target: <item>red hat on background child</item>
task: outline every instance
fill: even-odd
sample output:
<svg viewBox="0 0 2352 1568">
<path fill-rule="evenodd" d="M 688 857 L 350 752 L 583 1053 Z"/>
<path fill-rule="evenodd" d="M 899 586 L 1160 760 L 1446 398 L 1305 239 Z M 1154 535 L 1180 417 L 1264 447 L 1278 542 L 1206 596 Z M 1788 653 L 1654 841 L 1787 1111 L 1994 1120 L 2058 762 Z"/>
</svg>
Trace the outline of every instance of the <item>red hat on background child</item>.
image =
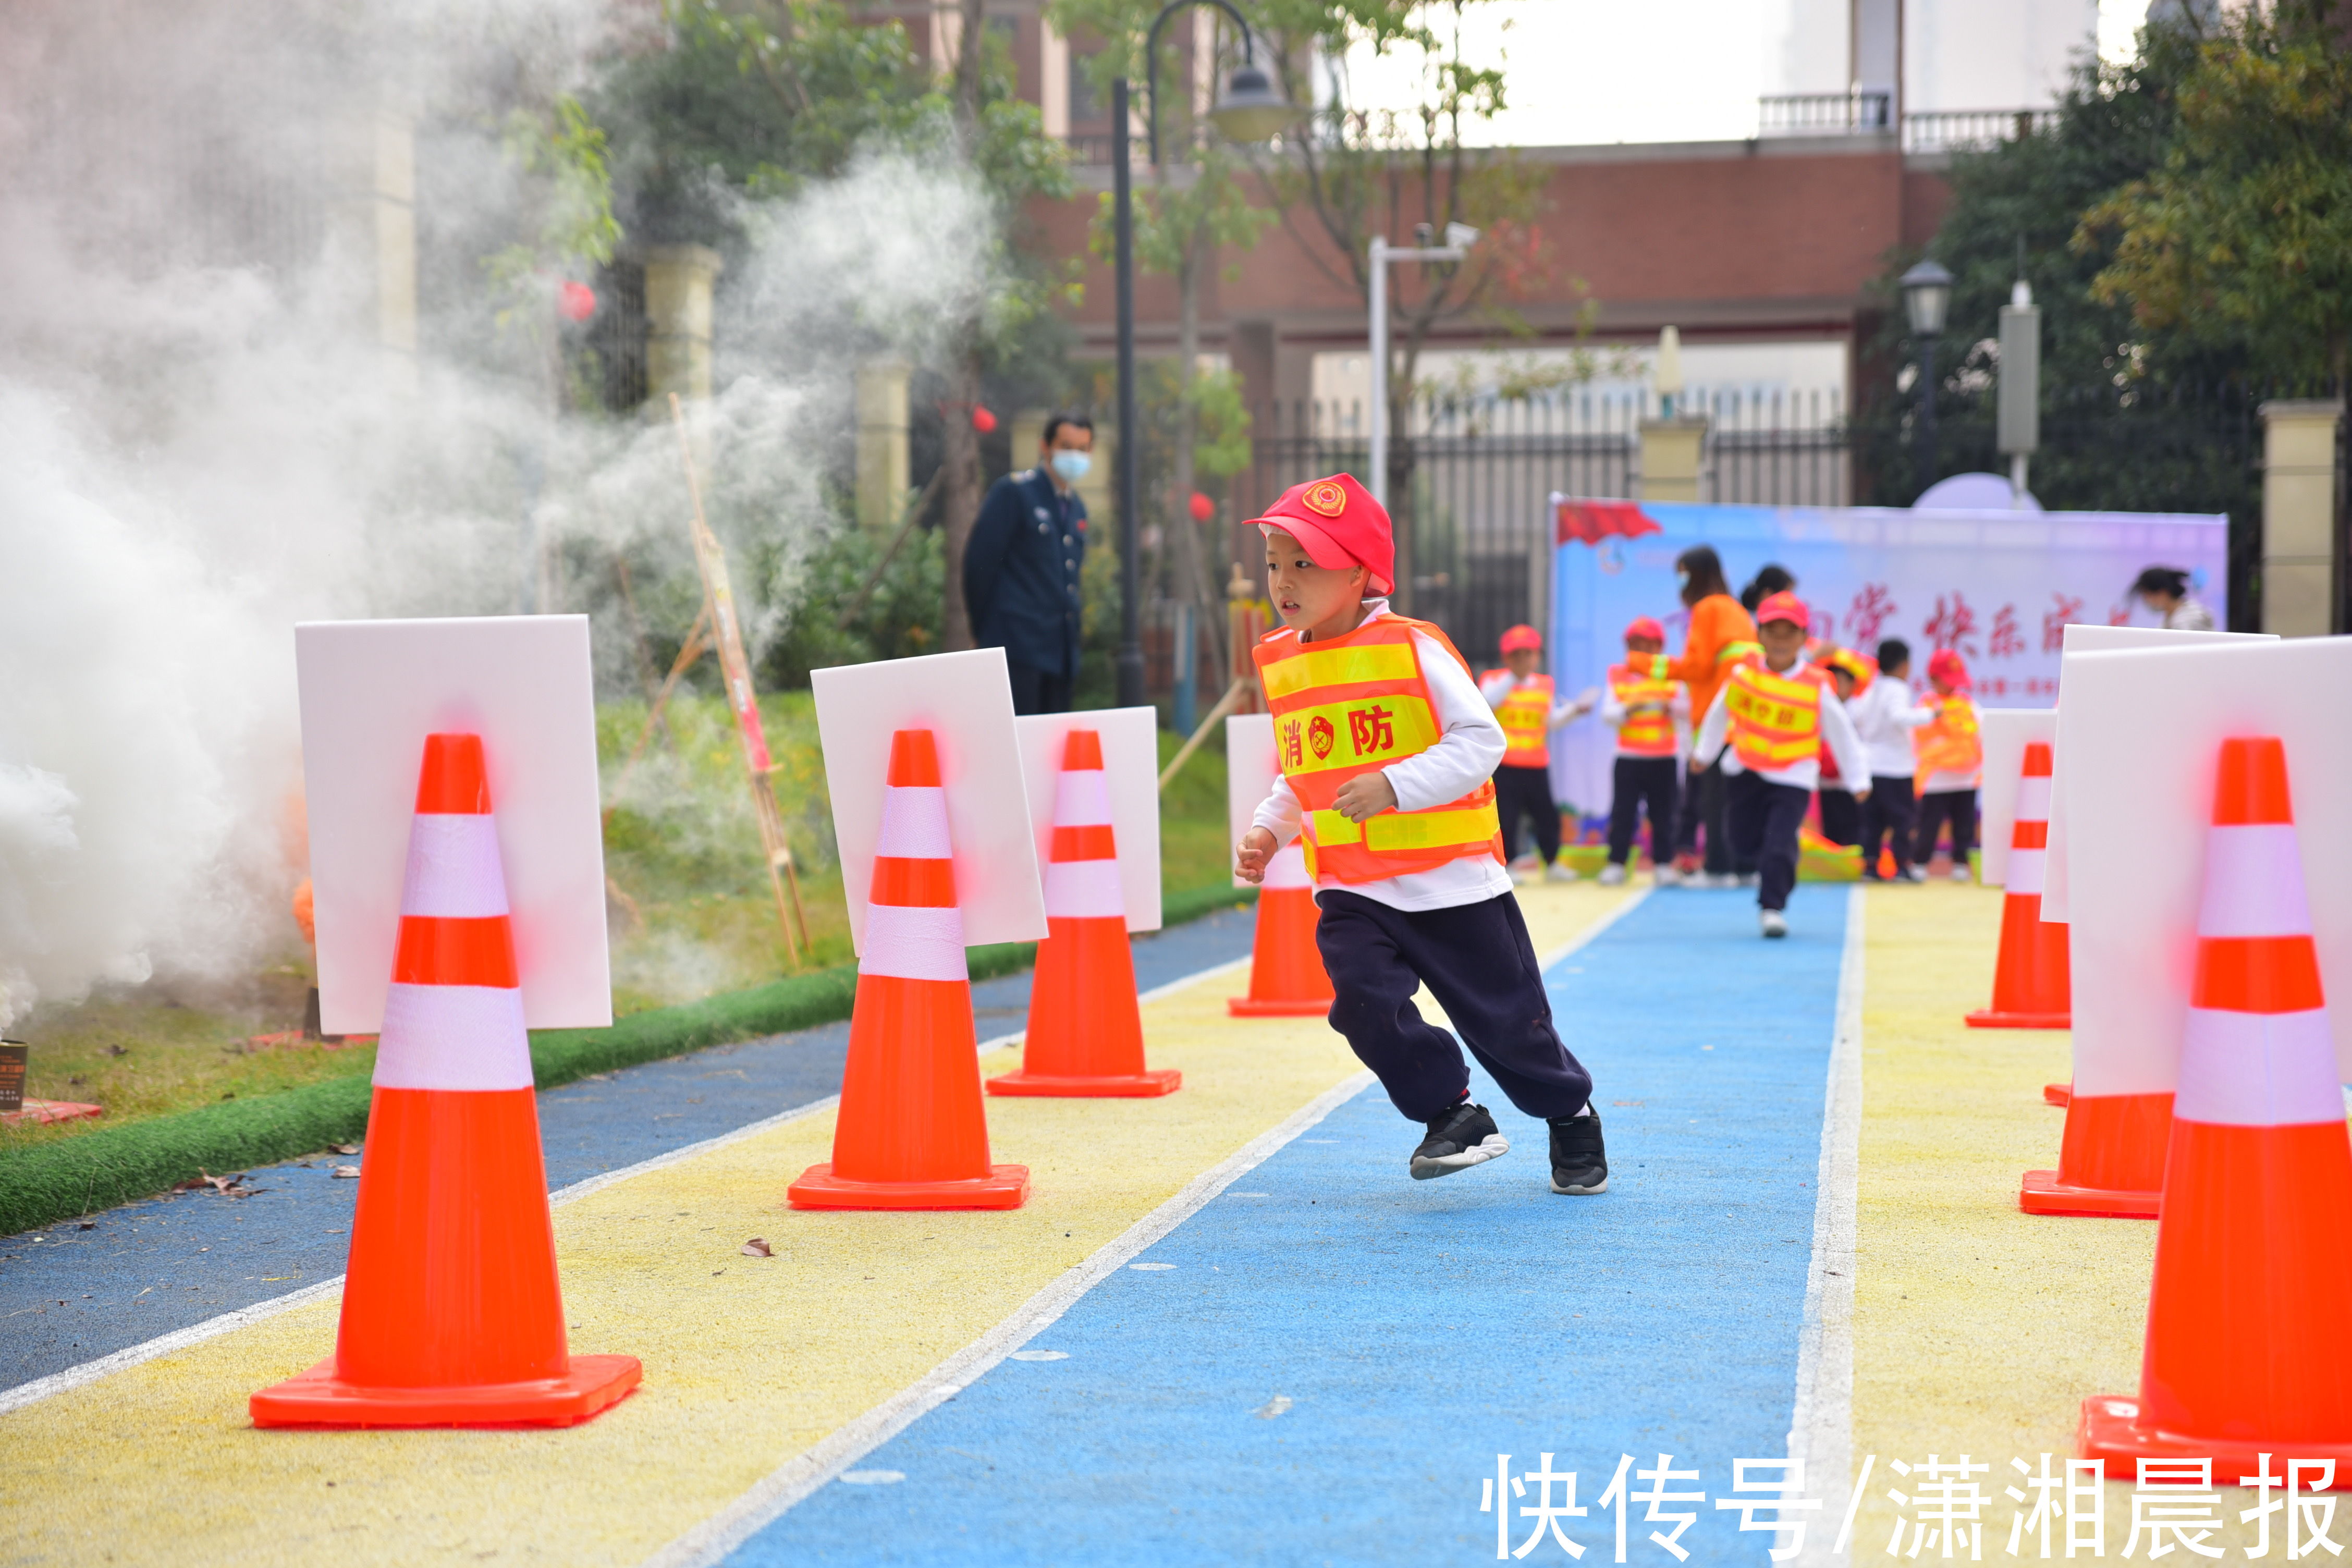
<svg viewBox="0 0 2352 1568">
<path fill-rule="evenodd" d="M 1653 617 L 1643 616 L 1637 617 L 1626 626 L 1623 636 L 1628 644 L 1637 638 L 1649 639 L 1664 644 L 1664 633 L 1662 625 Z"/>
<path fill-rule="evenodd" d="M 1384 508 L 1352 476 L 1343 473 L 1291 487 L 1261 516 L 1252 520 L 1264 531 L 1281 531 L 1296 538 L 1318 566 L 1339 571 L 1360 563 L 1370 570 L 1369 588 L 1381 595 L 1392 592 L 1394 550 L 1391 521 Z"/>
<path fill-rule="evenodd" d="M 1763 599 L 1757 608 L 1754 618 L 1759 627 L 1774 621 L 1787 622 L 1801 627 L 1810 627 L 1811 609 L 1793 593 L 1783 589 Z"/>
<path fill-rule="evenodd" d="M 1502 653 L 1507 655 L 1521 649 L 1540 650 L 1543 643 L 1540 635 L 1533 626 L 1523 624 L 1511 626 L 1501 635 L 1499 647 Z"/>
<path fill-rule="evenodd" d="M 1956 649 L 1939 648 L 1931 656 L 1927 665 L 1927 673 L 1932 680 L 1940 680 L 1957 689 L 1968 689 L 1971 683 L 1965 662 Z"/>
</svg>

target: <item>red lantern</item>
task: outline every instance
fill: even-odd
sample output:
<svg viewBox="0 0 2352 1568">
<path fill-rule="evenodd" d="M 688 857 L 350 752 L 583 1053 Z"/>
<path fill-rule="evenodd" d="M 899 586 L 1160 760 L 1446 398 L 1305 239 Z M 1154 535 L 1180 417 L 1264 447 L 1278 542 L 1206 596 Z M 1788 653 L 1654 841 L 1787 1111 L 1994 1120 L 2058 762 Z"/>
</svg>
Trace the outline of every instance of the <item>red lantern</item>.
<svg viewBox="0 0 2352 1568">
<path fill-rule="evenodd" d="M 971 422 L 976 431 L 984 435 L 993 431 L 998 424 L 995 416 L 984 406 L 975 405 L 971 410 Z"/>
<path fill-rule="evenodd" d="M 564 319 L 575 323 L 583 322 L 593 315 L 597 307 L 596 295 L 589 285 L 574 280 L 564 280 L 559 289 L 558 308 Z"/>
<path fill-rule="evenodd" d="M 1191 515 L 1196 523 L 1205 523 L 1211 521 L 1215 513 L 1215 502 L 1204 494 L 1195 491 L 1190 496 L 1189 506 Z"/>
</svg>

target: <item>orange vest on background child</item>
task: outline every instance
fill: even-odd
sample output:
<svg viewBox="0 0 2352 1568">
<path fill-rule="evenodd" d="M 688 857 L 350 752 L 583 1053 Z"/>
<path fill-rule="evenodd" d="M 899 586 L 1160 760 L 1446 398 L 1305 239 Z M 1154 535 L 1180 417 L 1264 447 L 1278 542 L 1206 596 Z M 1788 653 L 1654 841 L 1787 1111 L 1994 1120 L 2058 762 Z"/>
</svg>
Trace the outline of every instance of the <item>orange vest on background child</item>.
<svg viewBox="0 0 2352 1568">
<path fill-rule="evenodd" d="M 1799 663 L 1785 673 L 1775 673 L 1765 667 L 1759 656 L 1745 657 L 1732 670 L 1722 690 L 1727 708 L 1727 740 L 1747 769 L 1759 773 L 1784 771 L 1822 750 L 1821 703 L 1830 689 L 1827 677 L 1818 667 Z"/>
<path fill-rule="evenodd" d="M 1972 773 L 1981 766 L 1982 750 L 1978 720 L 1973 703 L 1965 693 L 1957 691 L 1929 699 L 1937 717 L 1928 724 L 1912 731 L 1916 765 L 1923 781 L 1927 775 L 1937 773 Z"/>
<path fill-rule="evenodd" d="M 1636 671 L 1631 665 L 1622 663 L 1610 668 L 1607 678 L 1615 700 L 1628 711 L 1618 730 L 1618 748 L 1622 754 L 1649 757 L 1670 757 L 1677 752 L 1675 729 L 1671 708 L 1679 682 Z M 1642 661 L 1644 671 L 1654 667 L 1655 660 L 1646 658 Z"/>
<path fill-rule="evenodd" d="M 1531 768 L 1549 768 L 1548 729 L 1556 689 L 1551 676 L 1533 675 L 1516 684 L 1494 711 L 1507 736 L 1507 748 L 1501 765 Z"/>
<path fill-rule="evenodd" d="M 1332 808 L 1339 791 L 1349 779 L 1427 751 L 1443 733 L 1422 669 L 1414 632 L 1427 633 L 1468 673 L 1468 667 L 1443 632 L 1428 623 L 1386 614 L 1339 637 L 1302 645 L 1295 629 L 1286 627 L 1267 635 L 1252 649 L 1275 727 L 1277 765 L 1302 806 L 1301 845 L 1309 877 L 1355 884 L 1433 869 L 1452 860 L 1491 854 L 1498 862 L 1506 860 L 1493 783 L 1489 780 L 1454 802 L 1419 811 L 1387 811 L 1358 825 Z"/>
</svg>

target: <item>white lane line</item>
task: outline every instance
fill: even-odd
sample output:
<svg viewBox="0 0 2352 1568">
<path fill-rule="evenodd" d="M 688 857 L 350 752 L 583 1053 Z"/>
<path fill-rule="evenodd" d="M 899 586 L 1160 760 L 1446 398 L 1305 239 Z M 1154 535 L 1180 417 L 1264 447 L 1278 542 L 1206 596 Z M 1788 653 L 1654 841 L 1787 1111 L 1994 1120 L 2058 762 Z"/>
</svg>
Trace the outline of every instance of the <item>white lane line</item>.
<svg viewBox="0 0 2352 1568">
<path fill-rule="evenodd" d="M 1113 1241 L 1040 1290 L 974 1342 L 945 1360 L 919 1381 L 857 1417 L 777 1468 L 757 1486 L 646 1560 L 647 1568 L 697 1568 L 719 1563 L 771 1522 L 935 1407 L 954 1396 L 1061 1317 L 1090 1289 L 1171 1231 L 1237 1180 L 1376 1080 L 1360 1070 L 1195 1179 Z"/>
<path fill-rule="evenodd" d="M 270 1319 L 340 1290 L 344 1276 L 337 1276 L 120 1350 L 108 1355 L 0 1392 L 0 1415 L 100 1380 L 106 1376 Z M 730 1131 L 622 1168 L 588 1177 L 550 1194 L 551 1206 L 566 1205 L 635 1177 L 656 1172 L 838 1106 L 837 1094 L 803 1104 Z M 1212 965 L 1142 994 L 1139 1002 L 1156 1000 L 1247 964 L 1247 958 Z M 980 1043 L 982 1054 L 1024 1038 L 1018 1032 Z"/>
<path fill-rule="evenodd" d="M 1865 889 L 1856 884 L 1849 893 L 1834 1029 L 1829 1065 L 1816 1185 L 1816 1218 L 1801 1327 L 1789 1456 L 1802 1462 L 1808 1491 L 1817 1496 L 1848 1481 L 1852 1462 L 1853 1337 L 1859 1140 L 1863 1104 L 1862 1020 L 1864 982 Z M 1831 1538 L 1819 1522 L 1806 1536 L 1801 1564 L 1829 1564 L 1836 1555 Z"/>
</svg>

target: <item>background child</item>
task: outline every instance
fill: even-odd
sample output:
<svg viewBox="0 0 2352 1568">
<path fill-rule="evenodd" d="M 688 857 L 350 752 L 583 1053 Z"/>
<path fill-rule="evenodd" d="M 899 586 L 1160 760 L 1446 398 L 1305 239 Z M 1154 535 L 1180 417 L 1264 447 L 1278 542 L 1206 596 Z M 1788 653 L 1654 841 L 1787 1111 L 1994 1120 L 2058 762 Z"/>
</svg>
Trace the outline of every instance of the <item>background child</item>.
<svg viewBox="0 0 2352 1568">
<path fill-rule="evenodd" d="M 1609 843 L 1609 861 L 1598 879 L 1605 885 L 1622 884 L 1640 815 L 1646 805 L 1656 879 L 1664 886 L 1680 879 L 1672 861 L 1676 824 L 1678 718 L 1688 718 L 1689 700 L 1683 683 L 1652 673 L 1664 648 L 1664 628 L 1653 617 L 1642 616 L 1625 628 L 1626 660 L 1611 668 L 1601 710 L 1602 721 L 1617 731 Z"/>
<path fill-rule="evenodd" d="M 1506 631 L 1499 641 L 1506 668 L 1490 673 L 1480 685 L 1479 691 L 1496 712 L 1507 738 L 1506 751 L 1493 777 L 1507 858 L 1515 859 L 1522 817 L 1531 820 L 1540 863 L 1553 879 L 1574 880 L 1576 873 L 1558 861 L 1560 846 L 1559 813 L 1549 782 L 1548 733 L 1591 710 L 1591 695 L 1556 702 L 1552 678 L 1537 670 L 1542 637 L 1533 626 L 1517 625 Z"/>
<path fill-rule="evenodd" d="M 1826 742 L 1845 775 L 1857 781 L 1856 795 L 1865 794 L 1861 749 L 1843 709 L 1829 692 L 1829 678 L 1819 667 L 1801 662 L 1811 612 L 1794 595 L 1784 592 L 1765 598 L 1757 612 L 1762 657 L 1743 658 L 1734 665 L 1694 747 L 1694 766 L 1719 763 L 1726 778 L 1728 826 L 1737 853 L 1754 858 L 1759 865 L 1759 930 L 1768 939 L 1786 937 L 1785 906 L 1795 879 L 1799 829 L 1819 778 L 1819 753 Z"/>
<path fill-rule="evenodd" d="M 1437 627 L 1389 612 L 1393 547 L 1388 514 L 1351 477 L 1340 475 L 1292 488 L 1257 521 L 1266 539 L 1268 596 L 1285 624 L 1253 650 L 1274 719 L 1279 778 L 1236 848 L 1236 873 L 1255 883 L 1276 849 L 1297 834 L 1318 889 L 1318 944 L 1337 994 L 1328 1017 L 1405 1116 L 1426 1124 L 1408 1167 L 1416 1180 L 1445 1175 L 1507 1153 L 1509 1145 L 1487 1110 L 1469 1100 L 1465 1044 L 1516 1106 L 1550 1124 L 1551 1191 L 1578 1196 L 1605 1191 L 1608 1174 L 1600 1120 L 1591 1106 L 1591 1077 L 1556 1034 L 1539 967 L 1503 864 L 1491 774 L 1505 751 L 1504 732 L 1457 651 Z M 1423 1021 L 1410 999 L 1425 983 L 1462 1040 Z"/>
<path fill-rule="evenodd" d="M 1849 705 L 1848 712 L 1862 742 L 1872 787 L 1864 809 L 1862 845 L 1864 879 L 1878 880 L 1882 839 L 1891 856 L 1897 879 L 1924 880 L 1924 870 L 1911 863 L 1911 848 L 1916 812 L 1912 733 L 1933 720 L 1932 710 L 1916 703 L 1910 687 L 1909 648 L 1902 639 L 1890 637 L 1878 644 L 1876 659 L 1881 675 Z"/>
<path fill-rule="evenodd" d="M 1658 673 L 1685 684 L 1693 724 L 1703 724 L 1735 661 L 1757 649 L 1755 622 L 1728 590 L 1718 554 L 1711 546 L 1700 545 L 1685 550 L 1675 561 L 1682 601 L 1690 612 L 1685 651 Z M 1736 859 L 1727 823 L 1723 774 L 1694 759 L 1682 800 L 1682 819 L 1676 837 L 1677 867 L 1686 883 L 1731 887 L 1755 868 Z M 1707 837 L 1703 876 L 1696 847 L 1702 821 Z"/>
<path fill-rule="evenodd" d="M 1980 778 L 1982 754 L 1977 711 L 1969 692 L 1969 675 L 1959 654 L 1946 647 L 1931 655 L 1927 673 L 1934 694 L 1928 705 L 1933 718 L 1913 733 L 1915 762 L 1920 774 L 1918 823 L 1913 848 L 1913 861 L 1923 868 L 1930 858 L 1939 827 L 1948 820 L 1951 827 L 1951 879 L 1962 882 L 1973 879 L 1969 853 L 1973 846 L 1976 820 L 1976 793 Z"/>
<path fill-rule="evenodd" d="M 1832 845 L 1850 846 L 1859 843 L 1862 810 L 1852 784 L 1838 766 L 1833 750 L 1824 743 L 1817 753 L 1820 771 L 1816 792 L 1821 837 Z M 1875 683 L 1865 662 L 1847 649 L 1834 648 L 1827 650 L 1816 660 L 1830 679 L 1834 695 L 1851 718 L 1857 691 Z"/>
</svg>

